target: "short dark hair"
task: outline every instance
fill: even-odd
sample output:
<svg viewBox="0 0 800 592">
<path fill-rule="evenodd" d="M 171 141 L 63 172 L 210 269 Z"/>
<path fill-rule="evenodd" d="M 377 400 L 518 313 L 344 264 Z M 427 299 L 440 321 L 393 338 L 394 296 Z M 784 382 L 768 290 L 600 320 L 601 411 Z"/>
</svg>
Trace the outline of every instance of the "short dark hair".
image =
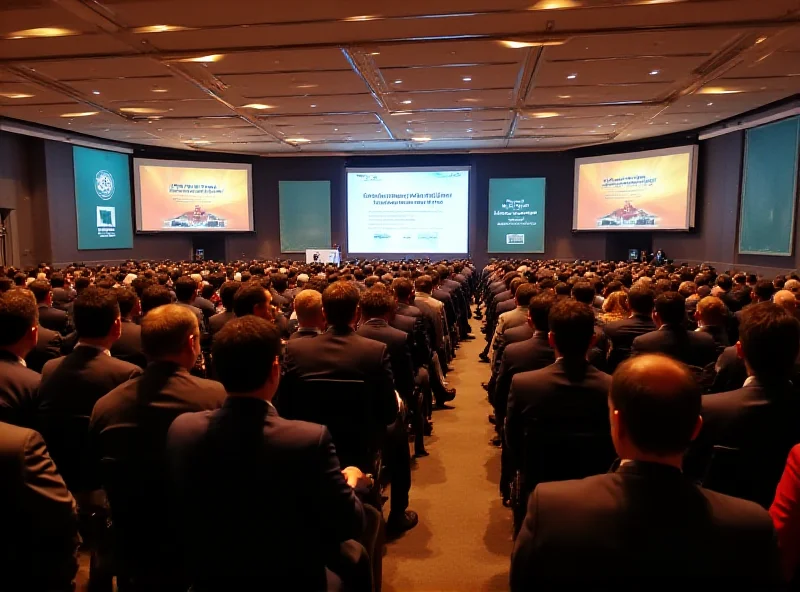
<svg viewBox="0 0 800 592">
<path fill-rule="evenodd" d="M 783 307 L 770 302 L 763 302 L 747 306 L 742 312 L 739 333 L 744 358 L 759 381 L 773 383 L 787 380 L 791 374 L 800 352 L 800 322 Z"/>
<path fill-rule="evenodd" d="M 13 279 L 5 276 L 0 276 L 0 293 L 2 293 L 11 290 L 14 286 Z"/>
<path fill-rule="evenodd" d="M 50 280 L 51 286 L 54 288 L 62 288 L 65 283 L 65 279 L 63 274 L 59 272 L 56 272 L 51 275 Z"/>
<path fill-rule="evenodd" d="M 654 292 L 649 288 L 642 286 L 633 286 L 630 290 L 628 295 L 630 307 L 633 312 L 640 314 L 648 315 L 652 313 L 654 305 Z"/>
<path fill-rule="evenodd" d="M 236 294 L 242 285 L 239 281 L 231 280 L 223 283 L 219 291 L 221 301 L 227 312 L 228 311 L 233 311 L 234 299 Z"/>
<path fill-rule="evenodd" d="M 129 288 L 123 287 L 115 289 L 114 293 L 118 303 L 121 316 L 126 317 L 130 315 L 136 304 L 139 299 L 135 291 Z"/>
<path fill-rule="evenodd" d="M 208 299 L 212 297 L 216 291 L 216 288 L 211 283 L 205 283 L 201 288 L 201 297 Z"/>
<path fill-rule="evenodd" d="M 278 293 L 285 291 L 288 287 L 288 275 L 281 273 L 275 273 L 271 275 L 271 280 L 272 286 Z"/>
<path fill-rule="evenodd" d="M 661 293 L 655 300 L 655 309 L 663 323 L 670 325 L 682 325 L 686 320 L 685 298 L 677 292 L 670 292 Z"/>
<path fill-rule="evenodd" d="M 532 298 L 538 293 L 538 289 L 536 285 L 531 283 L 524 283 L 518 287 L 515 294 L 515 298 L 519 306 L 529 306 Z"/>
<path fill-rule="evenodd" d="M 732 280 L 730 276 L 726 274 L 720 274 L 716 280 L 716 284 L 725 291 L 731 290 L 733 285 Z"/>
<path fill-rule="evenodd" d="M 165 286 L 158 284 L 153 284 L 146 287 L 143 292 L 141 298 L 142 315 L 146 315 L 149 311 L 161 306 L 171 304 L 172 302 L 172 297 L 169 290 Z"/>
<path fill-rule="evenodd" d="M 760 301 L 769 301 L 772 297 L 775 292 L 775 288 L 773 284 L 770 280 L 758 280 L 753 287 L 753 291 Z"/>
<path fill-rule="evenodd" d="M 574 283 L 571 292 L 572 298 L 579 302 L 589 305 L 593 303 L 596 293 L 594 288 L 591 283 L 582 281 Z"/>
<path fill-rule="evenodd" d="M 195 280 L 188 276 L 181 276 L 175 281 L 174 288 L 176 296 L 178 301 L 185 302 L 189 301 L 196 295 L 197 287 Z"/>
<path fill-rule="evenodd" d="M 352 283 L 344 281 L 338 281 L 329 285 L 324 291 L 322 295 L 323 309 L 328 324 L 335 327 L 346 327 L 353 319 L 359 304 L 360 295 L 358 290 Z"/>
<path fill-rule="evenodd" d="M 156 309 L 142 319 L 141 326 L 141 334 L 143 350 L 149 358 L 158 359 L 165 356 L 177 354 L 182 351 L 186 338 L 190 335 L 199 335 L 199 329 L 196 315 L 187 307 L 174 304 L 167 304 Z"/>
<path fill-rule="evenodd" d="M 366 291 L 361 295 L 360 302 L 363 317 L 369 319 L 383 317 L 389 314 L 394 310 L 395 302 L 391 292 L 385 289 L 381 289 L 376 287 Z"/>
<path fill-rule="evenodd" d="M 116 319 L 120 317 L 120 308 L 115 295 L 113 291 L 95 286 L 90 286 L 79 294 L 73 304 L 73 320 L 79 338 L 104 338 L 110 333 Z"/>
<path fill-rule="evenodd" d="M 0 347 L 12 346 L 20 341 L 38 322 L 38 310 L 36 302 L 28 291 L 20 288 L 15 288 L 0 294 Z"/>
<path fill-rule="evenodd" d="M 638 448 L 646 452 L 663 455 L 680 453 L 687 449 L 691 441 L 701 410 L 702 391 L 690 370 L 682 363 L 662 355 L 646 355 L 628 359 L 619 366 L 613 375 L 610 393 L 610 398 L 614 408 L 619 412 L 632 441 Z M 655 379 L 648 379 L 646 372 L 637 369 L 637 365 L 654 359 L 661 359 L 662 363 L 672 365 L 679 370 L 680 380 L 678 385 L 661 386 Z"/>
<path fill-rule="evenodd" d="M 414 286 L 410 279 L 403 277 L 393 279 L 392 287 L 398 300 L 406 301 L 410 298 L 411 294 L 414 290 Z"/>
<path fill-rule="evenodd" d="M 532 322 L 536 331 L 549 332 L 549 317 L 550 311 L 556 300 L 554 295 L 550 291 L 537 295 L 531 299 L 528 310 Z"/>
<path fill-rule="evenodd" d="M 46 280 L 35 280 L 28 285 L 28 289 L 32 292 L 36 299 L 37 303 L 42 303 L 47 297 L 51 292 L 51 287 L 50 283 Z"/>
<path fill-rule="evenodd" d="M 430 275 L 422 275 L 417 278 L 415 282 L 415 286 L 417 291 L 425 293 L 430 294 L 433 288 L 433 284 L 432 279 Z"/>
<path fill-rule="evenodd" d="M 242 317 L 253 314 L 256 306 L 266 304 L 269 298 L 267 289 L 258 281 L 251 281 L 241 286 L 234 296 L 233 307 L 234 312 L 237 317 Z"/>
<path fill-rule="evenodd" d="M 215 369 L 219 380 L 228 392 L 235 393 L 251 392 L 263 386 L 269 378 L 272 371 L 272 363 L 279 355 L 281 347 L 280 332 L 274 324 L 255 316 L 249 315 L 229 321 L 215 336 L 212 348 Z"/>
<path fill-rule="evenodd" d="M 74 287 L 77 293 L 79 293 L 83 290 L 87 288 L 91 285 L 91 281 L 89 277 L 83 275 L 76 278 L 74 282 Z"/>
<path fill-rule="evenodd" d="M 565 299 L 551 306 L 549 317 L 549 330 L 553 333 L 556 346 L 563 357 L 570 358 L 584 358 L 588 351 L 594 334 L 595 318 L 594 314 L 588 305 L 574 300 Z"/>
</svg>

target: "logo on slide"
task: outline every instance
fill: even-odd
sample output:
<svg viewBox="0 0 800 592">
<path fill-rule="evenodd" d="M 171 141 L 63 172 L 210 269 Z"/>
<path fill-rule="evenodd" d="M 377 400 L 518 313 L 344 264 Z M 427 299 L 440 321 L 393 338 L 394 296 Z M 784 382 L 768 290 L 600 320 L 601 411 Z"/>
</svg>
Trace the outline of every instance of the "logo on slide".
<svg viewBox="0 0 800 592">
<path fill-rule="evenodd" d="M 114 195 L 115 187 L 113 176 L 107 171 L 103 170 L 97 172 L 95 179 L 95 189 L 98 196 L 103 200 L 109 200 Z"/>
<path fill-rule="evenodd" d="M 506 245 L 525 245 L 525 234 L 506 234 Z"/>
</svg>

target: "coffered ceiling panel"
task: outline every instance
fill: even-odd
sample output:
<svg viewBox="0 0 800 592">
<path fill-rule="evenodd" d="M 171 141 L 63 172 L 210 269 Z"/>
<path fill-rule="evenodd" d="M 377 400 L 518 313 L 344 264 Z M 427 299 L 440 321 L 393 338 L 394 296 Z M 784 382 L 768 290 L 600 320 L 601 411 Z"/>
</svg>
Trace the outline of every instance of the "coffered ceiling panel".
<svg viewBox="0 0 800 592">
<path fill-rule="evenodd" d="M 395 151 L 550 150 L 656 136 L 707 126 L 800 93 L 800 0 L 568 0 L 409 0 L 402 2 L 308 0 L 299 4 L 242 0 L 6 0 L 0 3 L 0 115 L 123 142 L 253 154 L 298 154 Z"/>
</svg>

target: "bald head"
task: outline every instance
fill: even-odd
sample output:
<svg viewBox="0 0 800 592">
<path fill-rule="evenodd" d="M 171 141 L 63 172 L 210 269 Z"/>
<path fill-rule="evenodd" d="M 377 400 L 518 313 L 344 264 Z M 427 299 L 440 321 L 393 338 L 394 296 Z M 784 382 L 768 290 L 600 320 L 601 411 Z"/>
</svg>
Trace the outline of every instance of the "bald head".
<svg viewBox="0 0 800 592">
<path fill-rule="evenodd" d="M 614 373 L 609 399 L 612 414 L 617 416 L 612 432 L 618 453 L 622 456 L 631 456 L 631 450 L 651 455 L 664 456 L 683 453 L 699 429 L 702 392 L 688 367 L 673 359 L 660 355 L 643 355 L 628 359 Z"/>
<path fill-rule="evenodd" d="M 197 318 L 190 308 L 178 305 L 170 304 L 155 308 L 147 313 L 141 323 L 141 331 L 142 343 L 144 351 L 149 358 L 157 360 L 180 355 L 185 352 L 187 342 L 192 338 L 196 339 L 199 354 L 199 330 Z"/>
<path fill-rule="evenodd" d="M 794 293 L 788 290 L 783 289 L 779 291 L 774 295 L 773 300 L 774 303 L 786 309 L 791 312 L 795 309 L 797 305 L 797 301 Z"/>
<path fill-rule="evenodd" d="M 796 294 L 800 291 L 800 281 L 793 279 L 789 279 L 784 285 L 784 289 Z"/>
</svg>

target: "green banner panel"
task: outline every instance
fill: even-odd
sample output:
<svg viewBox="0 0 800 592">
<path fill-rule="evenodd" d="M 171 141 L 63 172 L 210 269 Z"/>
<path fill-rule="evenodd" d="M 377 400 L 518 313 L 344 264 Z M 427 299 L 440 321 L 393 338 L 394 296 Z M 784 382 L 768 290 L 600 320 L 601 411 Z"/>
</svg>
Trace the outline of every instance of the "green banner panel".
<svg viewBox="0 0 800 592">
<path fill-rule="evenodd" d="M 489 180 L 489 204 L 488 253 L 544 253 L 545 195 L 545 178 L 499 178 Z"/>
<path fill-rule="evenodd" d="M 279 181 L 280 234 L 281 253 L 303 253 L 308 249 L 329 249 L 331 245 L 331 226 L 330 181 Z"/>
</svg>

